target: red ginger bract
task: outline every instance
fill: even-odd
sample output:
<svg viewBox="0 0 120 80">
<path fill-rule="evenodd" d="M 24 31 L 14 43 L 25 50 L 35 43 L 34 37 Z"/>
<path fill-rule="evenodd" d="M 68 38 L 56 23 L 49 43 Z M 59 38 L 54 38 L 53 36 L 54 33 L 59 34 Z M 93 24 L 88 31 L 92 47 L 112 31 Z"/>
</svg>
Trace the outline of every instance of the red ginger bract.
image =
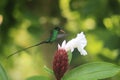
<svg viewBox="0 0 120 80">
<path fill-rule="evenodd" d="M 61 79 L 66 71 L 67 71 L 69 63 L 68 65 L 68 57 L 67 53 L 65 49 L 60 48 L 60 49 L 57 50 L 54 57 L 53 64 L 53 69 L 55 76 L 57 80 L 61 80 Z"/>
</svg>

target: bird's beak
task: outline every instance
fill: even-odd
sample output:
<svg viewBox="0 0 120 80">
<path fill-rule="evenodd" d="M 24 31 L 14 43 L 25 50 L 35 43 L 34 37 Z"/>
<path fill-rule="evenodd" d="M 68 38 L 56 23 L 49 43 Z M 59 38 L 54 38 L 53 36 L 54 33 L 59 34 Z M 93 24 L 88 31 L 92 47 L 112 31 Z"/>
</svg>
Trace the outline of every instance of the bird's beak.
<svg viewBox="0 0 120 80">
<path fill-rule="evenodd" d="M 66 32 L 61 29 L 60 32 L 64 33 Z"/>
</svg>

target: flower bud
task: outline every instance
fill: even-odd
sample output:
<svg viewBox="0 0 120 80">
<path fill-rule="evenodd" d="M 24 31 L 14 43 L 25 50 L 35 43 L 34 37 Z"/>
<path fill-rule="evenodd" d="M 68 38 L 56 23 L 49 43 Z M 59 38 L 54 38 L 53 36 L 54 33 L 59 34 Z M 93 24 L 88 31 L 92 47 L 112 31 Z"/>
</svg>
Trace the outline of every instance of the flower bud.
<svg viewBox="0 0 120 80">
<path fill-rule="evenodd" d="M 67 71 L 68 67 L 68 56 L 66 50 L 62 48 L 59 48 L 56 52 L 54 57 L 53 64 L 53 69 L 55 76 L 57 80 L 61 80 L 61 79 L 66 71 Z"/>
</svg>

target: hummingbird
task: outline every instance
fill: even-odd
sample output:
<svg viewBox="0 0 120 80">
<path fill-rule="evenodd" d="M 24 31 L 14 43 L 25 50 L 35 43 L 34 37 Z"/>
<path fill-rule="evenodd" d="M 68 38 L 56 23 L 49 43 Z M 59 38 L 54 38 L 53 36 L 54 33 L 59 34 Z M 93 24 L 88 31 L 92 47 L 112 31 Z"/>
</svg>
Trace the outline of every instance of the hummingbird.
<svg viewBox="0 0 120 80">
<path fill-rule="evenodd" d="M 54 42 L 57 38 L 59 32 L 61 32 L 66 33 L 60 28 L 62 27 L 58 27 L 58 26 L 54 28 L 51 32 L 50 37 L 46 40 L 43 41 L 31 46 L 25 48 L 17 51 L 12 54 L 11 53 L 8 57 L 7 55 L 7 59 L 14 55 L 18 53 L 26 50 L 33 47 L 38 46 L 45 43 L 50 43 Z"/>
</svg>

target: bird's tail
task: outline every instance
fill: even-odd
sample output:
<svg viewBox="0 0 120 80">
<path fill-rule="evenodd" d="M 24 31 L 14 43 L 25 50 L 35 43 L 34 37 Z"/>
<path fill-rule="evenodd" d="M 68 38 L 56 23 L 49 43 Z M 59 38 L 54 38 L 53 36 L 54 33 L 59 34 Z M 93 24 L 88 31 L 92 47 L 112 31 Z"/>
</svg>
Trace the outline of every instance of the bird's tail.
<svg viewBox="0 0 120 80">
<path fill-rule="evenodd" d="M 23 49 L 17 51 L 12 54 L 11 53 L 8 57 L 7 55 L 7 59 L 16 54 L 22 51 L 24 51 L 28 49 L 33 47 L 38 46 L 44 43 L 47 43 L 47 41 L 43 41 L 41 42 L 36 44 Z"/>
</svg>

